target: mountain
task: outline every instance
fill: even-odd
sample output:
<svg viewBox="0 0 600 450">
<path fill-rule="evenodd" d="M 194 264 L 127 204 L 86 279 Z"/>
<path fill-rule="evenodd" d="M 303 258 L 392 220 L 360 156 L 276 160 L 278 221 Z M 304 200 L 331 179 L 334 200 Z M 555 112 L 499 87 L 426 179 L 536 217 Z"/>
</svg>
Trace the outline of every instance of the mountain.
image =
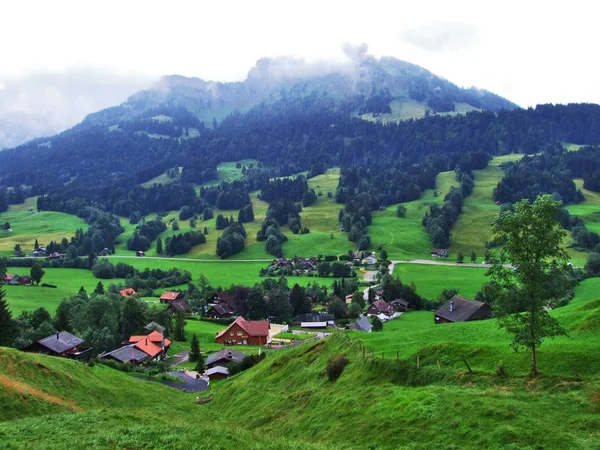
<svg viewBox="0 0 600 450">
<path fill-rule="evenodd" d="M 221 83 L 174 75 L 162 77 L 152 88 L 134 94 L 122 105 L 90 115 L 83 121 L 83 125 L 114 125 L 120 121 L 147 117 L 146 113 L 164 105 L 183 106 L 209 126 L 214 118 L 219 121 L 234 111 L 245 111 L 264 102 L 270 103 L 289 97 L 303 97 L 313 95 L 326 95 L 341 103 L 352 99 L 355 104 L 353 113 L 367 119 L 384 120 L 396 120 L 422 117 L 430 113 L 465 112 L 471 110 L 486 110 L 496 112 L 502 109 L 511 110 L 519 107 L 513 103 L 488 91 L 474 88 L 463 89 L 421 67 L 390 57 L 377 58 L 363 54 L 342 64 L 329 65 L 309 63 L 301 59 L 286 57 L 260 59 L 242 82 Z"/>
</svg>

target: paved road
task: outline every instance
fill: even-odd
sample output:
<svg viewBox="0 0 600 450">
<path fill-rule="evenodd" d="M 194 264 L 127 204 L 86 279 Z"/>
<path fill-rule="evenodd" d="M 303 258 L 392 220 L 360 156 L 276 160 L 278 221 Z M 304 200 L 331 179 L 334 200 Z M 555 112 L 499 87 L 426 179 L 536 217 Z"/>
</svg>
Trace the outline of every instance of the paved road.
<svg viewBox="0 0 600 450">
<path fill-rule="evenodd" d="M 172 371 L 165 373 L 171 376 L 175 377 L 181 380 L 181 382 L 179 382 L 164 380 L 144 378 L 139 377 L 138 379 L 143 381 L 159 383 L 176 389 L 183 390 L 187 392 L 197 392 L 204 391 L 208 389 L 208 382 L 202 378 L 197 380 L 183 374 L 184 372 Z"/>
<path fill-rule="evenodd" d="M 165 257 L 148 257 L 150 256 L 139 257 L 132 255 L 109 255 L 105 258 L 115 258 L 138 259 L 167 260 L 168 261 L 182 261 L 205 262 L 213 263 L 234 262 L 238 262 L 242 263 L 247 262 L 272 262 L 274 259 L 252 259 L 238 260 L 228 259 L 224 260 L 218 259 L 201 259 L 187 258 Z"/>
<path fill-rule="evenodd" d="M 434 265 L 438 265 L 460 267 L 465 267 L 488 268 L 493 266 L 491 264 L 475 263 L 455 263 L 445 262 L 432 260 L 416 259 L 411 260 L 405 260 L 391 261 L 390 268 L 390 273 L 393 273 L 393 269 L 395 266 L 395 264 L 415 264 Z M 504 264 L 503 266 L 508 268 L 512 268 L 513 266 L 509 264 Z"/>
<path fill-rule="evenodd" d="M 174 367 L 175 366 L 182 364 L 188 361 L 189 359 L 189 351 L 183 351 L 173 356 L 169 359 L 169 365 Z"/>
</svg>

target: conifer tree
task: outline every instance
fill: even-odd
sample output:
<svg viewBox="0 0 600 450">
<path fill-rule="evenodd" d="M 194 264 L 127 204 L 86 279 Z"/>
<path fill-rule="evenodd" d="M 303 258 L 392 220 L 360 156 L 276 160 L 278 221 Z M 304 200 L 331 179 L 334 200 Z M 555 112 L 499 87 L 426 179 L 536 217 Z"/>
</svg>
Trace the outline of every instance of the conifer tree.
<svg viewBox="0 0 600 450">
<path fill-rule="evenodd" d="M 95 288 L 96 289 L 92 292 L 95 294 L 102 295 L 106 292 L 105 291 L 104 287 L 101 281 L 99 281 Z"/>
<path fill-rule="evenodd" d="M 6 347 L 12 345 L 17 333 L 17 326 L 16 322 L 12 318 L 12 314 L 5 299 L 5 293 L 3 289 L 0 289 L 0 347 L 2 346 Z"/>
<path fill-rule="evenodd" d="M 198 339 L 196 334 L 193 334 L 189 356 L 189 361 L 192 362 L 196 362 L 200 360 L 201 358 L 201 353 Z"/>
<path fill-rule="evenodd" d="M 157 241 L 156 248 L 157 255 L 158 254 L 163 254 L 163 252 L 164 252 L 162 239 L 159 237 Z"/>
</svg>

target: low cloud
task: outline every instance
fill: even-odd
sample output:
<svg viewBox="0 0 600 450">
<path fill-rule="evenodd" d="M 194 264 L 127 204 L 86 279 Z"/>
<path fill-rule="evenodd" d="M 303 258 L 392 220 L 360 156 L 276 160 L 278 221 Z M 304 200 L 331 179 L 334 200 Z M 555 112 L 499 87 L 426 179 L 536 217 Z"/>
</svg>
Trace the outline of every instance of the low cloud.
<svg viewBox="0 0 600 450">
<path fill-rule="evenodd" d="M 71 127 L 79 122 L 88 114 L 124 102 L 128 96 L 139 90 L 148 87 L 154 80 L 150 78 L 131 76 L 124 76 L 97 69 L 82 68 L 58 73 L 39 73 L 16 79 L 0 79 L 0 149 L 14 147 L 34 138 L 53 135 Z"/>
<path fill-rule="evenodd" d="M 436 22 L 417 27 L 404 31 L 399 34 L 399 39 L 426 51 L 433 52 L 439 52 L 456 50 L 468 47 L 473 42 L 477 39 L 478 33 L 476 28 L 468 24 L 456 22 Z"/>
</svg>

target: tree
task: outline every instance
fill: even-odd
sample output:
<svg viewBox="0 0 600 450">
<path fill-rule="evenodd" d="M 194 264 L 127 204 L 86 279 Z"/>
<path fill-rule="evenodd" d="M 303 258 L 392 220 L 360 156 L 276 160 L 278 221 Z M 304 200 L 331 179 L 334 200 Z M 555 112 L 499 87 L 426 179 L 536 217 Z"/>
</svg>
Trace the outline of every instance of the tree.
<svg viewBox="0 0 600 450">
<path fill-rule="evenodd" d="M 471 262 L 474 263 L 477 261 L 477 256 L 475 252 L 476 251 L 472 251 L 471 256 Z"/>
<path fill-rule="evenodd" d="M 205 363 L 204 358 L 202 355 L 203 354 L 199 354 L 194 370 L 199 373 L 202 374 L 204 371 L 204 367 Z"/>
<path fill-rule="evenodd" d="M 209 234 L 208 229 L 205 225 L 203 232 L 204 235 L 208 235 Z"/>
<path fill-rule="evenodd" d="M 35 240 L 34 246 L 34 250 L 38 250 L 39 246 L 37 238 Z"/>
<path fill-rule="evenodd" d="M 132 335 L 139 334 L 143 332 L 145 324 L 147 323 L 145 319 L 146 305 L 145 303 L 131 296 L 126 298 L 121 311 L 121 336 L 125 339 Z"/>
<path fill-rule="evenodd" d="M 0 289 L 0 347 L 5 346 L 3 347 L 11 346 L 17 334 L 17 323 L 12 318 L 12 314 L 5 299 L 5 293 L 3 289 Z M 4 274 L 0 273 L 0 277 Z"/>
<path fill-rule="evenodd" d="M 372 327 L 373 325 L 372 331 L 376 332 L 383 331 L 383 324 L 381 320 L 376 316 L 374 316 L 372 320 Z"/>
<path fill-rule="evenodd" d="M 331 264 L 328 262 L 325 262 L 318 264 L 317 268 L 319 276 L 321 277 L 325 277 L 329 275 L 331 271 Z"/>
<path fill-rule="evenodd" d="M 346 317 L 346 309 L 344 304 L 342 300 L 338 298 L 331 300 L 327 305 L 327 309 L 328 313 L 333 314 L 336 319 L 341 319 Z"/>
<path fill-rule="evenodd" d="M 189 361 L 192 362 L 196 362 L 200 360 L 201 358 L 201 353 L 198 339 L 196 334 L 194 332 L 191 342 L 191 344 L 189 356 Z"/>
<path fill-rule="evenodd" d="M 357 304 L 361 309 L 365 307 L 366 303 L 365 301 L 363 292 L 359 291 L 352 293 L 352 297 L 351 302 L 353 304 Z"/>
<path fill-rule="evenodd" d="M 586 263 L 584 267 L 586 274 L 590 277 L 596 277 L 600 275 L 600 254 L 596 253 L 590 253 L 587 258 Z"/>
<path fill-rule="evenodd" d="M 172 224 L 172 230 L 175 231 L 179 231 L 180 229 L 180 228 L 179 224 L 177 220 L 174 220 Z"/>
<path fill-rule="evenodd" d="M 99 281 L 96 286 L 94 291 L 92 292 L 95 294 L 102 295 L 106 292 L 105 291 L 104 287 L 101 281 Z"/>
<path fill-rule="evenodd" d="M 162 239 L 159 237 L 157 241 L 156 248 L 157 255 L 158 254 L 163 254 L 163 252 L 164 252 Z"/>
<path fill-rule="evenodd" d="M 14 247 L 14 251 L 16 254 L 20 254 L 22 250 L 21 247 L 21 245 L 17 243 Z"/>
<path fill-rule="evenodd" d="M 463 263 L 464 259 L 464 255 L 463 255 L 462 251 L 459 251 L 457 257 L 457 263 Z"/>
<path fill-rule="evenodd" d="M 536 350 L 542 343 L 544 338 L 567 334 L 556 319 L 550 315 L 547 308 L 551 301 L 563 296 L 572 284 L 569 276 L 568 255 L 561 246 L 565 233 L 557 220 L 561 212 L 561 202 L 553 200 L 550 195 L 539 196 L 532 205 L 526 199 L 517 203 L 513 211 L 506 211 L 497 219 L 492 228 L 494 238 L 505 242 L 502 252 L 495 260 L 487 275 L 500 286 L 499 295 L 495 303 L 495 314 L 499 319 L 499 324 L 514 336 L 512 344 L 515 348 L 521 345 L 531 350 L 531 375 L 536 376 L 538 372 Z M 508 268 L 503 266 L 508 260 L 514 268 Z"/>
<path fill-rule="evenodd" d="M 382 249 L 380 255 L 382 261 L 387 261 L 388 257 L 388 254 L 386 250 L 384 249 Z"/>
<path fill-rule="evenodd" d="M 36 262 L 37 263 L 34 263 L 30 270 L 30 277 L 32 281 L 36 283 L 38 286 L 40 282 L 45 273 L 40 264 Z"/>
<path fill-rule="evenodd" d="M 406 216 L 406 213 L 407 211 L 405 206 L 401 204 L 399 204 L 396 209 L 396 213 L 397 217 L 401 217 L 401 218 Z"/>
<path fill-rule="evenodd" d="M 174 339 L 178 341 L 185 342 L 185 324 L 186 326 L 185 316 L 182 310 L 178 310 L 175 316 L 175 322 Z"/>
</svg>

